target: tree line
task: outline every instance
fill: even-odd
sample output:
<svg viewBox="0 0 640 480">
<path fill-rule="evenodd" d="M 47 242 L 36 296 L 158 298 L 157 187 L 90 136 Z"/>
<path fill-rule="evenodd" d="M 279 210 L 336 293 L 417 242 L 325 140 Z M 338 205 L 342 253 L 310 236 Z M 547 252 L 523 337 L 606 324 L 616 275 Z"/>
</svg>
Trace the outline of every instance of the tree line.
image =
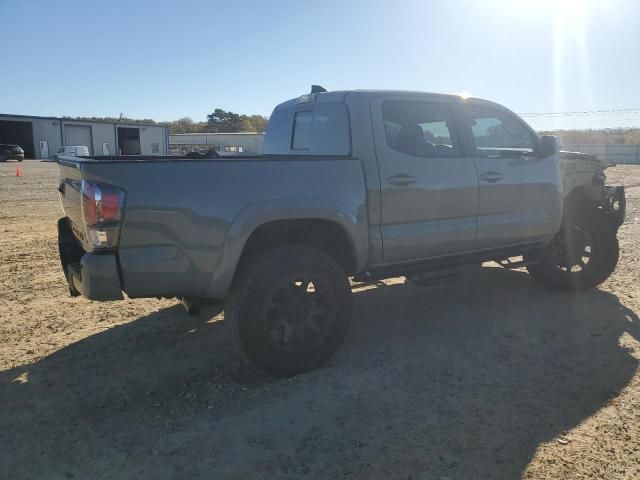
<svg viewBox="0 0 640 480">
<path fill-rule="evenodd" d="M 268 118 L 261 115 L 243 115 L 217 108 L 207 116 L 207 121 L 201 122 L 196 122 L 189 117 L 184 117 L 174 121 L 167 123 L 172 134 L 189 133 L 225 133 L 254 132 L 261 133 L 265 132 L 268 122 Z"/>
<path fill-rule="evenodd" d="M 73 120 L 118 122 L 136 124 L 147 124 L 163 126 L 168 126 L 171 134 L 194 133 L 228 133 L 249 132 L 263 133 L 266 129 L 268 122 L 268 118 L 261 115 L 245 115 L 217 108 L 213 112 L 207 115 L 207 120 L 198 122 L 189 117 L 184 117 L 177 120 L 165 122 L 160 122 L 150 119 L 135 119 L 124 116 L 122 114 L 118 117 L 63 117 L 65 119 Z"/>
</svg>

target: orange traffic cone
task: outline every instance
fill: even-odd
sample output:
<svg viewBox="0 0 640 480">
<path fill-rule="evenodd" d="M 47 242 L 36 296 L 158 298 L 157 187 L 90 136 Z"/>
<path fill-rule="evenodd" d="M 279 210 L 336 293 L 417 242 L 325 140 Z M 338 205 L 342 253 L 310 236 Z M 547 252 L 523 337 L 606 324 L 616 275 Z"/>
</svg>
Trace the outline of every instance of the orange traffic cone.
<svg viewBox="0 0 640 480">
<path fill-rule="evenodd" d="M 19 166 L 20 165 L 16 165 L 16 170 L 15 175 L 16 177 L 20 177 L 22 176 L 21 173 Z"/>
</svg>

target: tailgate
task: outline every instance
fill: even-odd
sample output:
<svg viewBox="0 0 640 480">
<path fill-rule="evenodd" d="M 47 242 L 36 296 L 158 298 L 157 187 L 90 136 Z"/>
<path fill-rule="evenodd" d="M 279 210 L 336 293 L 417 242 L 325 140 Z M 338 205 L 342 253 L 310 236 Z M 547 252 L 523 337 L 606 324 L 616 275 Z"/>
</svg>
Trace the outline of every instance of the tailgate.
<svg viewBox="0 0 640 480">
<path fill-rule="evenodd" d="M 59 170 L 58 185 L 58 189 L 61 205 L 65 215 L 69 220 L 71 229 L 74 235 L 86 248 L 84 234 L 83 221 L 81 207 L 81 193 L 82 173 L 78 164 L 72 160 L 62 159 L 58 159 Z"/>
</svg>

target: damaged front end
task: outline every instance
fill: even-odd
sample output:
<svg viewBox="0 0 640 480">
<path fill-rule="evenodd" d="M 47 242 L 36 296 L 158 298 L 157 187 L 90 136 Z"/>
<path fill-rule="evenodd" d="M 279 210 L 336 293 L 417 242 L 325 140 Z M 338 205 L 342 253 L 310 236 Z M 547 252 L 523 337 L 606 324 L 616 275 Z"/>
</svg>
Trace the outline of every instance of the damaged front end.
<svg viewBox="0 0 640 480">
<path fill-rule="evenodd" d="M 625 191 L 623 186 L 614 186 L 604 185 L 604 196 L 599 200 L 598 208 L 601 212 L 610 222 L 617 230 L 624 222 L 626 211 L 626 198 Z"/>
<path fill-rule="evenodd" d="M 582 187 L 594 203 L 601 214 L 606 217 L 613 227 L 617 230 L 624 222 L 626 211 L 626 199 L 625 190 L 622 185 L 607 185 L 605 171 L 616 164 L 597 155 L 576 152 L 560 151 L 559 156 L 560 169 L 564 179 L 565 191 L 570 191 L 577 187 Z"/>
</svg>

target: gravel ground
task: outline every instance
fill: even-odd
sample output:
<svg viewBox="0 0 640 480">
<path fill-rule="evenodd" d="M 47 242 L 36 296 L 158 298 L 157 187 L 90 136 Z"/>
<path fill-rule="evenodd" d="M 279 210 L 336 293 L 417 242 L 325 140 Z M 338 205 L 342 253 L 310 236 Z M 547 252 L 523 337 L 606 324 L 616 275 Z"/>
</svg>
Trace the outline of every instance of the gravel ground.
<svg viewBox="0 0 640 480">
<path fill-rule="evenodd" d="M 419 287 L 394 279 L 355 291 L 355 324 L 345 344 L 327 367 L 289 380 L 273 379 L 232 363 L 221 330 L 222 315 L 212 318 L 213 311 L 191 319 L 175 301 L 139 300 L 99 303 L 69 297 L 57 258 L 56 221 L 61 215 L 56 192 L 56 164 L 24 161 L 21 178 L 14 177 L 15 162 L 0 165 L 0 479 L 41 478 L 212 478 L 245 479 L 269 478 L 438 479 L 568 479 L 579 478 L 640 479 L 640 254 L 640 188 L 630 188 L 627 222 L 619 232 L 622 255 L 616 274 L 600 288 L 583 294 L 555 294 L 536 285 L 525 272 L 486 268 L 478 276 L 434 287 Z M 610 177 L 630 185 L 640 185 L 640 166 L 609 169 Z"/>
</svg>

